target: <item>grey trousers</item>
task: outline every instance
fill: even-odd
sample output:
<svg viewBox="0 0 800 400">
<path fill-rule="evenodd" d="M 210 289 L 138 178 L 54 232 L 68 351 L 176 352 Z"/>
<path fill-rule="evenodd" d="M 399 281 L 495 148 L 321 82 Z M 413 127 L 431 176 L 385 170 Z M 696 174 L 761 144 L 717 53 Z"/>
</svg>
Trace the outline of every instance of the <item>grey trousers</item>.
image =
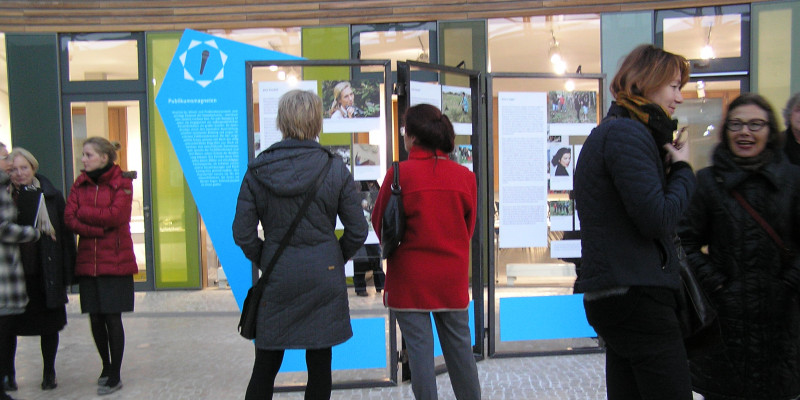
<svg viewBox="0 0 800 400">
<path fill-rule="evenodd" d="M 437 400 L 437 387 L 434 366 L 434 346 L 432 325 L 430 321 L 430 313 L 433 316 L 453 390 L 458 400 L 477 400 L 481 398 L 481 393 L 476 364 L 472 351 L 468 311 L 429 312 L 396 312 L 396 317 L 406 344 L 409 360 L 412 388 L 416 400 Z"/>
</svg>

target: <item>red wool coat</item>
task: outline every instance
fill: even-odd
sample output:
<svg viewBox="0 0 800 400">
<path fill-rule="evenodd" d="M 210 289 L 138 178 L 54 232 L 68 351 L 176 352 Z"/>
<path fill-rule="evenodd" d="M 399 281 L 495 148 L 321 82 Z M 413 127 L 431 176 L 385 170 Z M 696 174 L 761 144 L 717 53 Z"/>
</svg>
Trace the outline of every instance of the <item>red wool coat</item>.
<svg viewBox="0 0 800 400">
<path fill-rule="evenodd" d="M 403 241 L 388 261 L 384 294 L 384 303 L 387 307 L 400 310 L 439 311 L 467 309 L 469 301 L 469 248 L 475 225 L 477 202 L 476 176 L 466 168 L 448 159 L 446 154 L 439 152 L 435 155 L 430 151 L 414 146 L 409 154 L 409 160 L 400 163 L 400 182 L 406 219 L 406 229 Z M 372 225 L 380 238 L 382 216 L 391 191 L 393 172 L 391 168 L 387 173 L 377 199 L 372 216 Z"/>
<path fill-rule="evenodd" d="M 114 165 L 111 169 L 99 177 L 96 184 L 83 172 L 74 183 L 68 197 L 64 215 L 65 223 L 71 230 L 79 235 L 78 249 L 75 270 L 75 276 L 124 275 L 132 275 L 138 272 L 130 229 L 130 221 L 132 209 L 132 177 L 127 176 L 118 165 Z"/>
</svg>

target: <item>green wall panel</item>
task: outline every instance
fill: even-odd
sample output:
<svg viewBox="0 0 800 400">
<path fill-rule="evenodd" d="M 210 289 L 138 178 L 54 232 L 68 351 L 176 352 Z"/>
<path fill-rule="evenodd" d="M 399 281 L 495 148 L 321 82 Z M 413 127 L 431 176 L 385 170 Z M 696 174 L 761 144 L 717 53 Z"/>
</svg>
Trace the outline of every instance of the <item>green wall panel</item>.
<svg viewBox="0 0 800 400">
<path fill-rule="evenodd" d="M 10 116 L 12 147 L 21 147 L 31 151 L 40 163 L 39 172 L 48 178 L 58 188 L 66 193 L 64 173 L 63 140 L 60 112 L 60 101 L 57 34 L 6 34 Z"/>
<path fill-rule="evenodd" d="M 751 6 L 751 90 L 760 94 L 769 100 L 777 112 L 779 120 L 784 120 L 781 116 L 783 108 L 791 95 L 800 91 L 800 1 L 756 3 Z"/>
<path fill-rule="evenodd" d="M 179 42 L 182 33 L 153 33 L 146 36 L 148 81 L 152 87 L 148 92 L 148 105 L 150 112 L 150 127 L 151 179 L 153 191 L 153 229 L 155 264 L 155 285 L 157 289 L 170 288 L 199 288 L 201 284 L 201 269 L 199 251 L 199 235 L 196 205 L 184 177 L 183 172 L 160 116 L 155 106 L 154 101 Z"/>
<path fill-rule="evenodd" d="M 606 75 L 603 98 L 604 99 L 603 116 L 613 100 L 607 87 L 615 75 L 623 58 L 638 45 L 647 43 L 654 44 L 654 14 L 651 10 L 643 12 L 619 13 L 601 14 L 602 73 Z"/>
</svg>

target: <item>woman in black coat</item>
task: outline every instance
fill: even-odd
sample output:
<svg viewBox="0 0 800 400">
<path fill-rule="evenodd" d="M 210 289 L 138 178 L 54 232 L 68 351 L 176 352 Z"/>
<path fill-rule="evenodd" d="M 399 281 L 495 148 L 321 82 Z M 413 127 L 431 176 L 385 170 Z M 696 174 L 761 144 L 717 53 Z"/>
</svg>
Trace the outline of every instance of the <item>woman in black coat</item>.
<svg viewBox="0 0 800 400">
<path fill-rule="evenodd" d="M 797 300 L 800 287 L 800 257 L 782 257 L 780 248 L 764 228 L 732 194 L 736 191 L 774 230 L 788 248 L 800 249 L 800 167 L 790 164 L 781 149 L 782 140 L 772 108 L 762 96 L 747 93 L 740 96 L 731 103 L 722 125 L 721 142 L 713 152 L 713 165 L 698 172 L 698 188 L 679 231 L 689 262 L 717 309 L 725 350 L 719 353 L 697 357 L 691 360 L 692 379 L 696 391 L 704 395 L 706 400 L 731 399 L 764 399 L 777 400 L 796 399 L 800 394 L 800 307 Z"/>
<path fill-rule="evenodd" d="M 292 90 L 281 96 L 278 106 L 277 124 L 283 138 L 250 162 L 242 182 L 232 229 L 235 243 L 240 246 L 246 257 L 264 272 L 292 221 L 299 212 L 306 193 L 312 191 L 326 164 L 330 166 L 319 188 L 271 272 L 258 307 L 255 347 L 256 356 L 245 399 L 251 400 L 272 398 L 274 383 L 286 349 L 305 349 L 308 377 L 305 399 L 329 399 L 331 391 L 332 347 L 348 340 L 352 335 L 344 264 L 363 244 L 367 236 L 368 228 L 352 176 L 340 158 L 334 157 L 316 141 L 322 129 L 322 101 L 314 92 Z M 335 229 L 337 215 L 344 227 L 344 231 L 338 239 Z M 263 228 L 263 240 L 258 233 L 259 222 Z"/>
<path fill-rule="evenodd" d="M 66 317 L 67 289 L 71 281 L 74 263 L 75 251 L 74 235 L 63 225 L 65 201 L 63 195 L 42 175 L 36 174 L 39 164 L 35 157 L 25 149 L 16 148 L 8 155 L 12 164 L 11 173 L 12 184 L 9 189 L 19 212 L 18 223 L 33 225 L 43 234 L 39 241 L 20 244 L 20 251 L 26 282 L 26 288 L 29 300 L 24 313 L 15 317 L 14 328 L 16 335 L 29 336 L 40 336 L 43 362 L 43 379 L 41 385 L 42 390 L 50 390 L 57 387 L 55 368 L 55 362 L 59 339 L 59 332 L 67 323 Z M 13 366 L 13 351 L 8 360 Z M 13 371 L 9 378 L 9 382 L 14 382 Z"/>
<path fill-rule="evenodd" d="M 670 117 L 683 99 L 680 90 L 689 78 L 689 67 L 684 57 L 676 55 L 650 45 L 642 45 L 633 50 L 624 60 L 610 87 L 615 99 L 606 117 L 586 140 L 577 163 L 574 181 L 576 206 L 581 223 L 582 265 L 574 288 L 576 293 L 584 293 L 584 305 L 588 321 L 606 342 L 606 386 L 609 399 L 692 400 L 691 385 L 686 353 L 676 314 L 676 296 L 680 285 L 677 252 L 673 240 L 680 217 L 687 207 L 695 185 L 695 178 L 688 160 L 688 147 L 672 140 L 678 123 Z"/>
</svg>

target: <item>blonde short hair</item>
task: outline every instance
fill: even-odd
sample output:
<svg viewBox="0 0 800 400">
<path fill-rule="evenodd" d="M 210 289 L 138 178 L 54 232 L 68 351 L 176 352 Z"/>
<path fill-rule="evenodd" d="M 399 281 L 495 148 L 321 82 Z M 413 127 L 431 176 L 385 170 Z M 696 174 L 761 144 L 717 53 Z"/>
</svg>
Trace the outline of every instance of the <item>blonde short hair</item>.
<svg viewBox="0 0 800 400">
<path fill-rule="evenodd" d="M 319 96 L 310 91 L 296 90 L 292 90 L 282 95 L 279 101 L 276 125 L 281 132 L 284 139 L 291 138 L 302 140 L 313 140 L 318 137 L 322 129 L 323 112 L 322 109 L 322 102 Z"/>
<path fill-rule="evenodd" d="M 37 160 L 32 153 L 25 149 L 20 147 L 16 147 L 8 154 L 8 159 L 11 163 L 16 157 L 20 156 L 27 160 L 32 167 L 34 173 L 38 171 L 39 165 Z"/>
</svg>

